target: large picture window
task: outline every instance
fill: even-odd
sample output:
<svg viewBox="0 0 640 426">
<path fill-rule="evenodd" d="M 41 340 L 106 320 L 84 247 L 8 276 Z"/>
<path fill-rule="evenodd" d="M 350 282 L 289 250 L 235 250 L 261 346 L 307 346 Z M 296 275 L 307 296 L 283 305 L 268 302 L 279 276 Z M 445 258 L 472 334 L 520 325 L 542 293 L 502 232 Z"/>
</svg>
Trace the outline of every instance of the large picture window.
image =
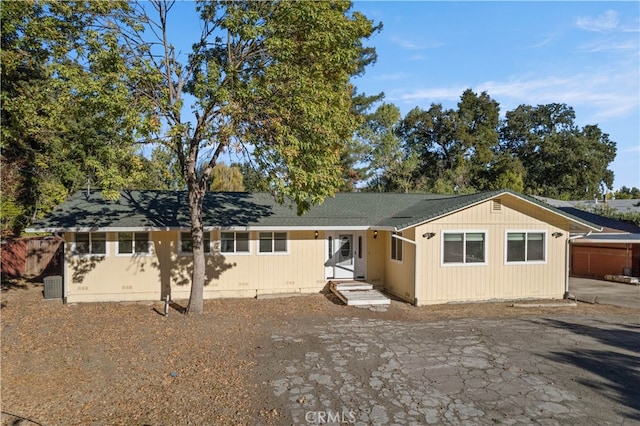
<svg viewBox="0 0 640 426">
<path fill-rule="evenodd" d="M 221 232 L 220 252 L 225 253 L 250 253 L 249 238 L 249 232 Z"/>
<path fill-rule="evenodd" d="M 546 236 L 545 232 L 535 231 L 519 231 L 517 232 L 507 232 L 506 241 L 506 260 L 508 263 L 523 262 L 542 262 L 546 261 Z"/>
<path fill-rule="evenodd" d="M 443 234 L 443 256 L 442 258 L 443 264 L 486 264 L 486 232 L 447 232 Z"/>
<path fill-rule="evenodd" d="M 75 233 L 74 246 L 73 254 L 84 255 L 106 255 L 106 233 L 101 232 L 91 233 L 81 233 Z"/>
<path fill-rule="evenodd" d="M 259 232 L 259 253 L 287 253 L 287 232 Z"/>
<path fill-rule="evenodd" d="M 120 232 L 118 235 L 118 242 L 117 253 L 121 255 L 134 254 L 150 254 L 149 232 Z"/>
<path fill-rule="evenodd" d="M 193 242 L 191 232 L 180 232 L 180 245 L 179 250 L 181 254 L 193 254 Z M 203 232 L 203 242 L 204 250 L 205 254 L 211 254 L 211 238 L 209 232 Z"/>
</svg>

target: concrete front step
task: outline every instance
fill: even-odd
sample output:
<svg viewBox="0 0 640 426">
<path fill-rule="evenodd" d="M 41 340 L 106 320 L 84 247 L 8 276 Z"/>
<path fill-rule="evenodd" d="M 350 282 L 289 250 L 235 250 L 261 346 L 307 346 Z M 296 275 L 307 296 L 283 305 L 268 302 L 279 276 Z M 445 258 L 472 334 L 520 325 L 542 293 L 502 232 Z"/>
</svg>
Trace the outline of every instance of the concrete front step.
<svg viewBox="0 0 640 426">
<path fill-rule="evenodd" d="M 330 290 L 341 300 L 348 306 L 388 305 L 390 304 L 390 299 L 377 290 L 374 290 L 372 284 L 361 282 L 332 282 L 330 284 Z"/>
</svg>

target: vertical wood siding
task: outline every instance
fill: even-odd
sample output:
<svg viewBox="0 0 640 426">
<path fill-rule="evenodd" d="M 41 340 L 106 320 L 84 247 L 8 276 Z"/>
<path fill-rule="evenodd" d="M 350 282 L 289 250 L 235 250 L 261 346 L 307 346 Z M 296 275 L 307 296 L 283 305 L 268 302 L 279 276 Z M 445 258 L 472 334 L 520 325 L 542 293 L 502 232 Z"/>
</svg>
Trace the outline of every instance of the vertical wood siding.
<svg viewBox="0 0 640 426">
<path fill-rule="evenodd" d="M 569 224 L 567 220 L 508 195 L 502 195 L 499 210 L 491 200 L 423 225 L 418 226 L 415 233 L 418 237 L 420 259 L 418 264 L 420 281 L 418 294 L 419 304 L 444 303 L 454 301 L 473 301 L 499 299 L 545 298 L 561 298 L 564 292 L 565 276 L 565 250 Z M 441 266 L 442 236 L 443 231 L 463 231 L 466 230 L 485 230 L 487 241 L 486 265 Z M 546 231 L 546 262 L 538 264 L 505 264 L 505 233 L 510 230 Z M 423 238 L 422 234 L 433 231 L 436 235 L 430 239 Z M 562 232 L 562 236 L 558 238 L 551 236 L 555 232 Z"/>
<path fill-rule="evenodd" d="M 66 285 L 68 301 L 102 301 L 159 300 L 168 294 L 175 299 L 189 298 L 192 267 L 191 256 L 178 254 L 179 233 L 175 231 L 150 232 L 153 245 L 152 255 L 116 256 L 117 233 L 107 233 L 107 257 L 72 256 L 71 251 L 73 243 L 73 234 L 68 233 L 64 236 L 69 243 L 66 255 Z M 204 292 L 205 298 L 226 297 L 254 297 L 259 294 L 321 291 L 325 286 L 323 261 L 324 245 L 322 232 L 316 240 L 313 231 L 296 231 L 288 233 L 288 254 L 258 255 L 257 233 L 251 232 L 251 255 L 223 254 L 206 255 L 206 280 Z M 220 232 L 213 232 L 211 241 L 217 246 Z"/>
<path fill-rule="evenodd" d="M 385 288 L 391 293 L 409 302 L 413 303 L 414 296 L 415 264 L 415 245 L 402 241 L 402 261 L 396 261 L 391 259 L 391 232 L 384 232 L 385 248 Z M 415 227 L 402 232 L 403 237 L 411 240 L 415 240 Z"/>
</svg>

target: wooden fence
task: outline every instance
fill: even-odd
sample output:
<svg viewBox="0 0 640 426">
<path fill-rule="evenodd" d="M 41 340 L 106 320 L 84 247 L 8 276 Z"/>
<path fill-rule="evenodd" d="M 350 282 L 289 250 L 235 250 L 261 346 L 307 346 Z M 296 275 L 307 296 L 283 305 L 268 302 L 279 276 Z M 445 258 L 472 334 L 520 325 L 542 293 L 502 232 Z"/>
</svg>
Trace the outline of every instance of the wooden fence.
<svg viewBox="0 0 640 426">
<path fill-rule="evenodd" d="M 3 277 L 16 278 L 20 277 L 29 278 L 35 278 L 40 276 L 46 271 L 56 274 L 61 274 L 63 267 L 62 245 L 63 239 L 55 237 L 31 237 L 12 240 L 8 240 L 3 242 L 1 250 L 1 266 L 0 271 Z"/>
</svg>

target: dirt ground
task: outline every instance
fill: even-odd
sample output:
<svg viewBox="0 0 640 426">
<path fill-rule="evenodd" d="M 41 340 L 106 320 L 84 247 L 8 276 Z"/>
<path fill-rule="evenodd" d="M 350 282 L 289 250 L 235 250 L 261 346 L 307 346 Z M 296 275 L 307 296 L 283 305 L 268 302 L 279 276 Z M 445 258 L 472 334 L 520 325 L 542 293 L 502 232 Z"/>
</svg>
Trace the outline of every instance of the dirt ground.
<svg viewBox="0 0 640 426">
<path fill-rule="evenodd" d="M 351 317 L 423 322 L 462 318 L 508 318 L 560 314 L 585 315 L 638 315 L 638 310 L 610 306 L 581 304 L 577 307 L 513 309 L 510 303 L 461 304 L 415 307 L 395 300 L 385 312 L 344 306 L 331 295 L 316 295 L 271 299 L 230 299 L 205 301 L 205 313 L 199 316 L 185 316 L 172 308 L 167 318 L 163 317 L 164 303 L 95 303 L 63 305 L 60 301 L 43 300 L 42 285 L 4 282 L 2 292 L 1 327 L 1 405 L 3 425 L 150 424 L 281 424 L 282 407 L 275 406 L 270 385 L 261 381 L 260 366 L 255 354 L 266 337 L 283 324 L 307 327 L 339 317 Z M 186 301 L 177 301 L 178 305 L 186 306 Z"/>
</svg>

